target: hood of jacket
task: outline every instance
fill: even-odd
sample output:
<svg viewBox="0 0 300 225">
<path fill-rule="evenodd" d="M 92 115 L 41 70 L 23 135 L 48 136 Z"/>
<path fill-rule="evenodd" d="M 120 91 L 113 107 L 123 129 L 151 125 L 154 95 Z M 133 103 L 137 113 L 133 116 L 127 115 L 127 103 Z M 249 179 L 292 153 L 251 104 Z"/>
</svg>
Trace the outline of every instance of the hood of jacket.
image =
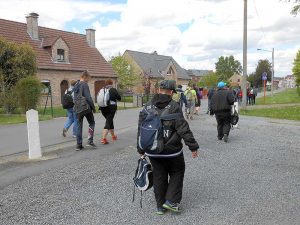
<svg viewBox="0 0 300 225">
<path fill-rule="evenodd" d="M 79 93 L 80 87 L 79 83 L 80 83 L 79 79 L 74 86 L 73 91 L 75 93 Z"/>
<path fill-rule="evenodd" d="M 172 96 L 165 94 L 158 94 L 154 95 L 154 96 L 152 100 L 152 104 L 156 106 L 157 108 L 162 109 L 166 107 L 172 100 Z"/>
</svg>

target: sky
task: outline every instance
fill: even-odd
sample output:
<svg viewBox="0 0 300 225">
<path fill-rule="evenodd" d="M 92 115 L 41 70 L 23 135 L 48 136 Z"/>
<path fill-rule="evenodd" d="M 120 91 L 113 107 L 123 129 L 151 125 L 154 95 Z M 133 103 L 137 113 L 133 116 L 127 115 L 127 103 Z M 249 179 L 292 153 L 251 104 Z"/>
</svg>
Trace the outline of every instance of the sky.
<svg viewBox="0 0 300 225">
<path fill-rule="evenodd" d="M 220 56 L 227 56 L 232 55 L 242 63 L 243 52 L 243 0 L 8 0 L 0 0 L 0 18 L 26 23 L 25 16 L 31 12 L 39 13 L 39 25 L 47 27 L 85 34 L 85 28 L 96 28 L 96 46 L 106 59 L 119 54 L 123 54 L 126 49 L 151 53 L 156 50 L 159 54 L 172 56 L 181 66 L 187 69 L 204 69 L 215 70 L 215 64 Z M 293 4 L 280 0 L 248 0 L 248 74 L 255 70 L 258 60 L 263 59 L 271 60 L 271 52 L 263 51 L 257 51 L 257 48 L 268 50 L 275 49 L 275 76 L 283 76 L 291 74 L 294 59 L 298 50 L 300 50 L 300 15 L 295 17 L 289 14 Z"/>
</svg>

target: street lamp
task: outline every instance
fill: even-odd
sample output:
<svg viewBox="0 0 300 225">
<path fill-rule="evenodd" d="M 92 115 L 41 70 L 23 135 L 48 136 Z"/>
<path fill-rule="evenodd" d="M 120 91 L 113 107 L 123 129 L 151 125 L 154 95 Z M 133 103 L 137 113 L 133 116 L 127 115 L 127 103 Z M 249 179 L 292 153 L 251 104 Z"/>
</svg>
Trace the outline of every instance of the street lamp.
<svg viewBox="0 0 300 225">
<path fill-rule="evenodd" d="M 272 69 L 271 84 L 271 96 L 273 96 L 274 84 L 274 48 L 271 49 L 273 50 L 267 50 L 259 48 L 256 50 L 261 51 L 272 52 Z"/>
</svg>

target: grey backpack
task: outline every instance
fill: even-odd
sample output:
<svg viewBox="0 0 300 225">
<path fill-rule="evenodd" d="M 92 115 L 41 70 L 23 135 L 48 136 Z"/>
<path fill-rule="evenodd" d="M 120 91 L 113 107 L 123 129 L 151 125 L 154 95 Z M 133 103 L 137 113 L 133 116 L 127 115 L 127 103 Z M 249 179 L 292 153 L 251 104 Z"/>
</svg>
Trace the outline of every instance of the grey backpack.
<svg viewBox="0 0 300 225">
<path fill-rule="evenodd" d="M 74 110 L 77 114 L 84 115 L 85 115 L 90 112 L 90 107 L 86 99 L 82 94 L 82 83 L 80 87 L 79 93 L 76 97 L 75 101 L 74 102 Z"/>
</svg>

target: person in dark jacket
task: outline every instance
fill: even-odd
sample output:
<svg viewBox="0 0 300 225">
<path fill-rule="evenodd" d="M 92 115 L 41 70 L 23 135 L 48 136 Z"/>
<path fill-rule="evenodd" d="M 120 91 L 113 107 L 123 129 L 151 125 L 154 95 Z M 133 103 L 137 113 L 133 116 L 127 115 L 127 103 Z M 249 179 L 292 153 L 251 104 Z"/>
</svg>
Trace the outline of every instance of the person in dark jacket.
<svg viewBox="0 0 300 225">
<path fill-rule="evenodd" d="M 218 85 L 218 89 L 214 94 L 211 101 L 211 106 L 212 114 L 215 114 L 217 122 L 218 139 L 222 141 L 223 137 L 225 142 L 228 142 L 228 138 L 231 126 L 231 107 L 234 103 L 234 96 L 231 90 L 226 90 L 225 87 L 225 83 L 223 82 L 219 82 Z"/>
<path fill-rule="evenodd" d="M 184 118 L 180 105 L 171 99 L 174 91 L 175 93 L 176 81 L 165 80 L 160 83 L 159 94 L 156 94 L 151 101 L 146 104 L 144 110 L 139 114 L 138 137 L 139 137 L 140 128 L 141 124 L 148 114 L 145 111 L 150 108 L 154 108 L 160 116 L 167 109 L 167 114 L 179 113 L 178 118 L 170 121 L 162 121 L 163 125 L 164 141 L 164 147 L 162 153 L 150 154 L 143 152 L 139 145 L 137 146 L 138 152 L 142 155 L 146 154 L 150 159 L 153 170 L 153 181 L 155 197 L 157 204 L 157 214 L 162 215 L 167 209 L 176 212 L 180 212 L 179 204 L 182 198 L 183 183 L 185 168 L 185 164 L 183 152 L 182 138 L 192 153 L 192 157 L 195 158 L 198 156 L 198 150 L 199 146 L 192 133 L 187 122 Z"/>
<path fill-rule="evenodd" d="M 82 144 L 82 136 L 83 120 L 84 116 L 87 120 L 89 125 L 88 136 L 88 140 L 87 147 L 96 148 L 96 146 L 93 141 L 95 122 L 93 113 L 95 113 L 96 112 L 93 100 L 91 96 L 89 88 L 88 83 L 91 77 L 89 73 L 86 71 L 84 71 L 81 76 L 81 80 L 77 82 L 74 88 L 74 103 L 76 104 L 77 99 L 80 94 L 80 93 L 82 89 L 82 96 L 84 96 L 89 106 L 89 111 L 84 114 L 78 114 L 77 112 L 78 123 L 77 138 L 76 136 L 77 142 L 76 151 L 79 151 L 84 149 L 83 145 Z"/>
<path fill-rule="evenodd" d="M 215 89 L 214 88 L 210 88 L 207 94 L 208 101 L 208 105 L 207 114 L 209 114 L 211 110 L 211 101 L 213 94 L 214 96 Z"/>
<path fill-rule="evenodd" d="M 176 93 L 173 93 L 173 100 L 177 102 L 177 104 L 178 102 L 181 108 L 182 108 L 184 104 L 186 107 L 187 103 L 187 100 L 185 94 L 184 96 L 184 91 L 182 89 L 182 85 L 178 85 L 178 88 L 176 89 Z"/>
<path fill-rule="evenodd" d="M 114 87 L 113 89 L 113 81 L 110 79 L 109 79 L 105 81 L 105 88 L 109 90 L 109 95 L 110 99 L 107 107 L 99 107 L 99 110 L 101 110 L 102 114 L 106 120 L 104 128 L 102 134 L 102 138 L 101 143 L 104 144 L 109 144 L 108 140 L 107 142 L 107 137 L 108 133 L 110 133 L 112 137 L 112 140 L 115 141 L 117 140 L 117 137 L 114 132 L 114 124 L 113 120 L 116 112 L 117 110 L 117 101 L 121 101 L 121 97 L 118 92 Z"/>
</svg>

